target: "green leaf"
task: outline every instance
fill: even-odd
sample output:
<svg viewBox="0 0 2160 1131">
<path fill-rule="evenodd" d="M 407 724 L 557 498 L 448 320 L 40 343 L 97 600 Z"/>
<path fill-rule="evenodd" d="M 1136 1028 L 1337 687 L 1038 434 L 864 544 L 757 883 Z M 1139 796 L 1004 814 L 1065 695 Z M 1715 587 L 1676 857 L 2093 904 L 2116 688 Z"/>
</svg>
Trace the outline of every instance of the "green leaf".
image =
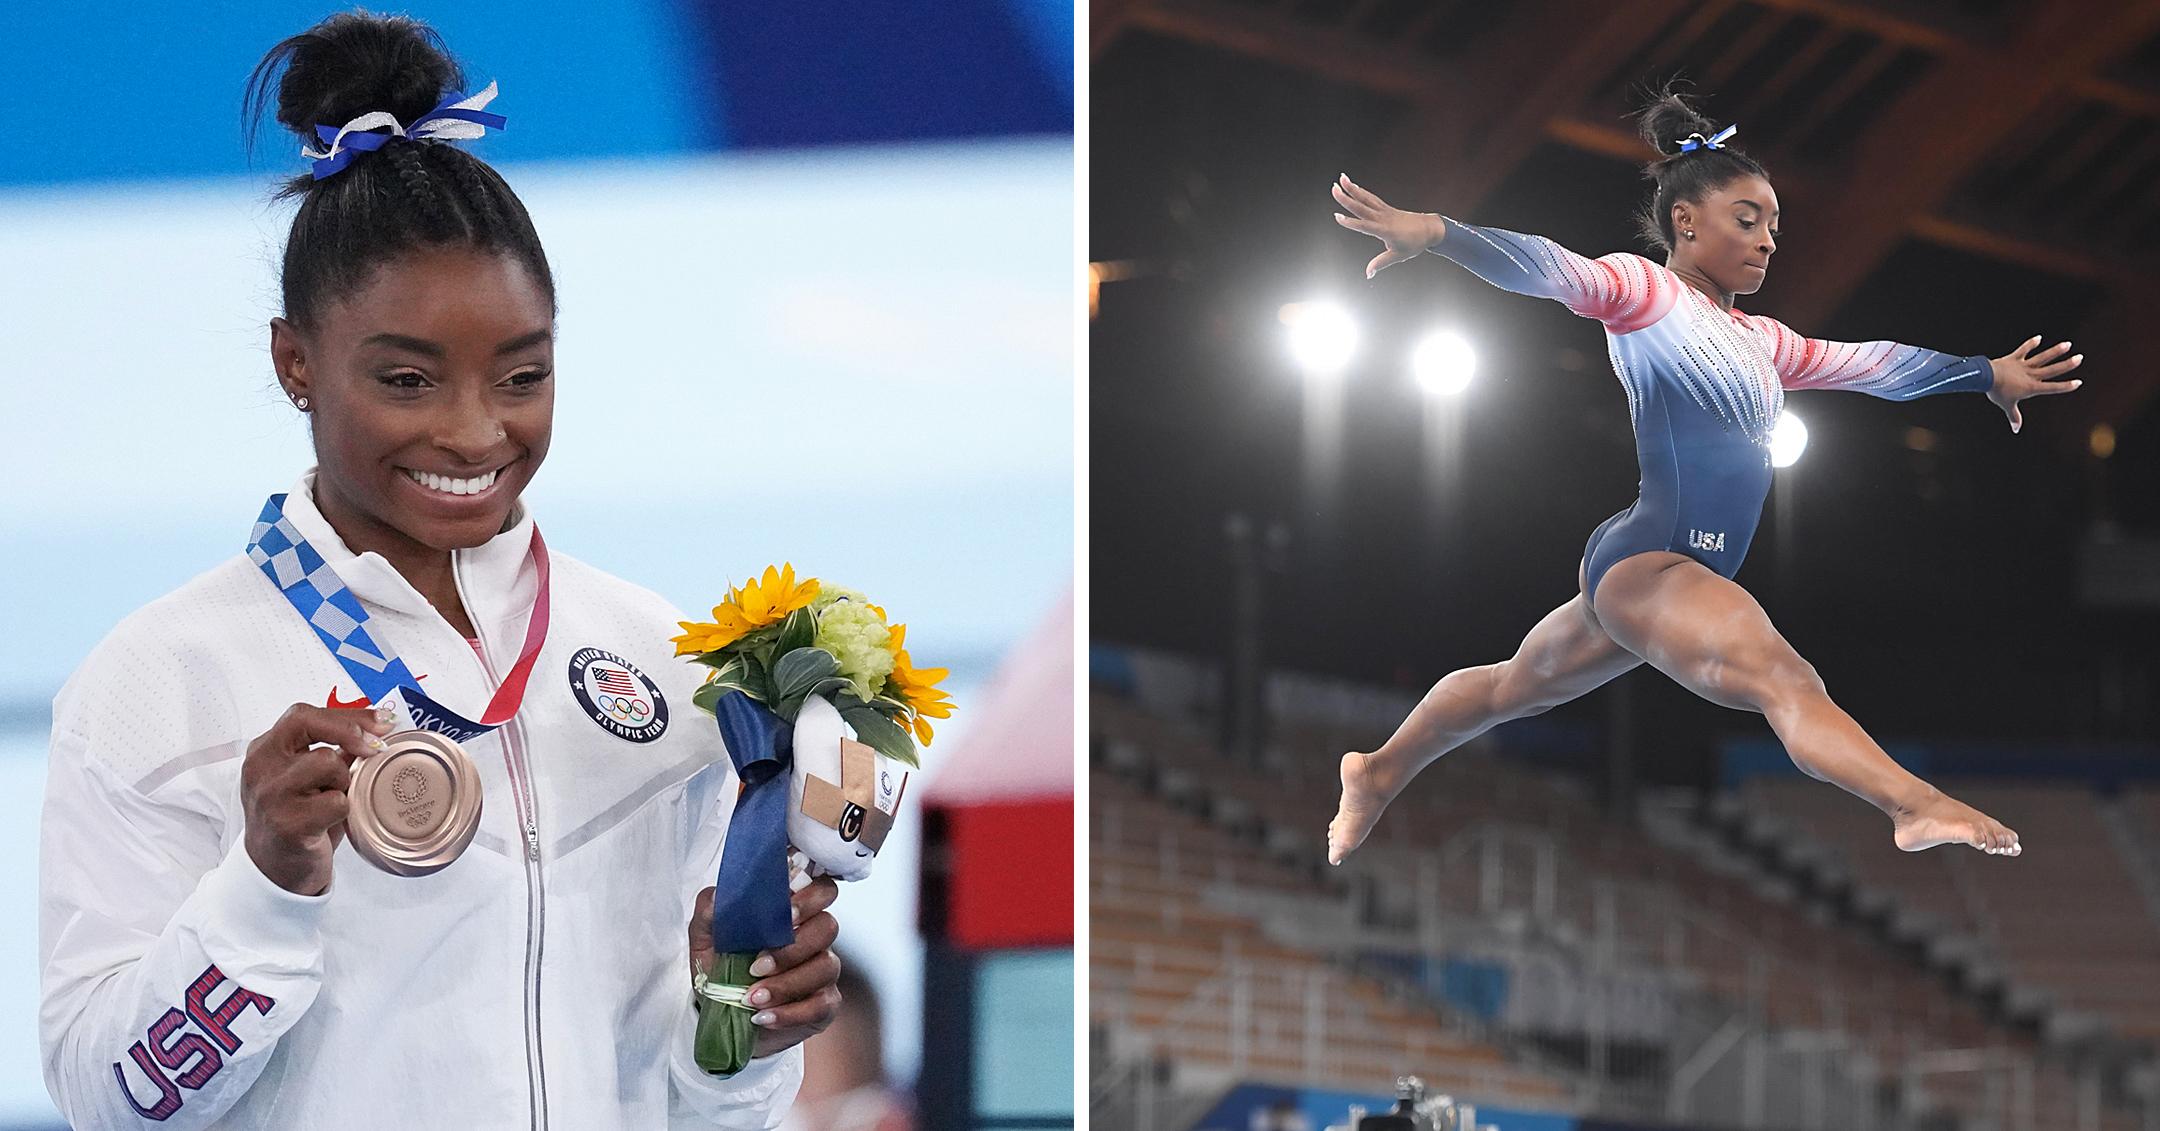
<svg viewBox="0 0 2160 1131">
<path fill-rule="evenodd" d="M 730 664 L 738 664 L 742 662 L 742 657 L 737 650 L 737 645 L 731 645 L 726 648 L 696 655 L 693 662 L 719 669 L 723 669 Z"/>
<path fill-rule="evenodd" d="M 783 657 L 812 644 L 815 639 L 817 627 L 816 613 L 808 606 L 790 612 L 782 624 L 775 653 Z"/>
<path fill-rule="evenodd" d="M 809 695 L 816 696 L 830 697 L 852 688 L 852 681 L 844 677 L 834 676 L 822 680 L 810 689 Z"/>
<path fill-rule="evenodd" d="M 843 710 L 843 718 L 855 731 L 858 739 L 886 756 L 911 767 L 920 767 L 912 738 L 909 733 L 873 707 L 860 706 Z"/>
<path fill-rule="evenodd" d="M 773 654 L 771 646 L 781 629 L 777 624 L 750 631 L 728 646 L 729 649 L 743 656 L 765 658 Z"/>
<path fill-rule="evenodd" d="M 768 703 L 772 700 L 773 684 L 771 674 L 764 660 L 757 653 L 745 653 L 741 658 L 745 661 L 741 683 L 747 693 L 759 701 Z"/>
<path fill-rule="evenodd" d="M 734 685 L 739 685 L 745 680 L 748 664 L 742 656 L 729 656 L 710 665 L 716 669 L 712 677 L 712 681 Z M 705 658 L 701 657 L 699 662 L 706 662 Z"/>
<path fill-rule="evenodd" d="M 692 701 L 693 706 L 716 715 L 716 705 L 718 700 L 733 691 L 740 691 L 754 699 L 760 699 L 754 690 L 739 683 L 725 680 L 716 680 L 700 686 L 693 694 Z"/>
<path fill-rule="evenodd" d="M 896 720 L 912 714 L 912 710 L 904 700 L 888 695 L 880 695 L 869 705 L 883 713 L 888 717 Z"/>
<path fill-rule="evenodd" d="M 838 672 L 838 661 L 831 653 L 816 647 L 804 646 L 784 654 L 773 667 L 772 680 L 776 700 L 798 699 L 821 681 Z"/>
</svg>

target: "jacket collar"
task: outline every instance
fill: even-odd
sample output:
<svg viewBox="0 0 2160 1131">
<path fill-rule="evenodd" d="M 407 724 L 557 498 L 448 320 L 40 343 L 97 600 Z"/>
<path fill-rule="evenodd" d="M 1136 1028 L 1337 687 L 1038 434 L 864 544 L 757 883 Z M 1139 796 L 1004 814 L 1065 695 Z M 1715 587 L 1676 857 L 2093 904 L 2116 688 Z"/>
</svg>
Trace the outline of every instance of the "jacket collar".
<svg viewBox="0 0 2160 1131">
<path fill-rule="evenodd" d="M 537 596 L 537 576 L 529 561 L 535 521 L 521 499 L 514 506 L 509 527 L 480 546 L 452 551 L 453 566 L 468 606 L 466 613 L 491 647 L 502 643 L 505 636 L 518 634 L 511 647 L 523 638 L 524 616 Z M 284 512 L 293 525 L 316 549 L 355 596 L 368 605 L 422 617 L 441 617 L 437 610 L 383 556 L 372 551 L 354 554 L 322 515 L 313 498 L 317 472 L 311 467 L 288 492 Z"/>
</svg>

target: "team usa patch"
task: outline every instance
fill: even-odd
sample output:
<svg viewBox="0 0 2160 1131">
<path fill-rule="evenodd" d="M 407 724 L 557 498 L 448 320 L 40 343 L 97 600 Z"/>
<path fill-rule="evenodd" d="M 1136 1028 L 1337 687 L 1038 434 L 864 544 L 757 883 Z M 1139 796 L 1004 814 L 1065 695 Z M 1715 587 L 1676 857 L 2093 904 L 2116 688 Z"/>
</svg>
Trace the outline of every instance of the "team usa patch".
<svg viewBox="0 0 2160 1131">
<path fill-rule="evenodd" d="M 579 650 L 570 660 L 568 675 L 572 692 L 588 715 L 606 731 L 628 740 L 641 743 L 655 741 L 667 728 L 668 708 L 657 686 L 630 662 L 610 652 L 590 647 Z"/>
</svg>

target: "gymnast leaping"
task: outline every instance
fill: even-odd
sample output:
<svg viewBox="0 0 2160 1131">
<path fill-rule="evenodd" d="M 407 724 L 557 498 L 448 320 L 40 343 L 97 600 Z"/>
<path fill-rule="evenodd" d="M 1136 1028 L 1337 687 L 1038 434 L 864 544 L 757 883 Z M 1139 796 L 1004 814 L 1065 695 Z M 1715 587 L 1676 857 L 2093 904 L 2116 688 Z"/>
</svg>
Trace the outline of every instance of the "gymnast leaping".
<svg viewBox="0 0 2160 1131">
<path fill-rule="evenodd" d="M 2012 857 L 2022 851 L 2015 832 L 1899 767 L 1828 695 L 1818 674 L 1782 637 L 1753 598 L 1732 580 L 1744 557 L 1772 477 L 1767 443 L 1788 389 L 1844 389 L 1898 401 L 1948 392 L 1982 392 L 2005 412 L 2013 433 L 2022 426 L 2019 401 L 2077 389 L 2081 381 L 2050 381 L 2082 363 L 2067 341 L 2036 353 L 2038 335 L 2002 358 L 1958 357 L 1889 342 L 1849 344 L 1805 338 L 1774 319 L 1733 309 L 1734 298 L 1761 287 L 1778 238 L 1778 200 L 1761 165 L 1726 142 L 1736 127 L 1719 130 L 1669 87 L 1637 116 L 1643 139 L 1664 156 L 1645 169 L 1657 188 L 1641 220 L 1644 236 L 1669 253 L 1664 264 L 1626 252 L 1588 260 L 1546 239 L 1393 208 L 1344 176 L 1333 188 L 1338 224 L 1384 241 L 1366 276 L 1430 249 L 1509 292 L 1553 299 L 1604 326 L 1615 371 L 1626 390 L 1641 471 L 1641 497 L 1590 534 L 1579 572 L 1579 594 L 1538 622 L 1511 660 L 1452 672 L 1437 683 L 1378 751 L 1346 753 L 1339 764 L 1343 796 L 1328 835 L 1329 862 L 1337 864 L 1363 841 L 1385 807 L 1421 768 L 1494 725 L 1568 703 L 1645 661 L 1712 703 L 1763 714 L 1799 769 L 1868 800 L 1892 819 L 1895 844 L 1908 852 L 1954 843 Z"/>
</svg>

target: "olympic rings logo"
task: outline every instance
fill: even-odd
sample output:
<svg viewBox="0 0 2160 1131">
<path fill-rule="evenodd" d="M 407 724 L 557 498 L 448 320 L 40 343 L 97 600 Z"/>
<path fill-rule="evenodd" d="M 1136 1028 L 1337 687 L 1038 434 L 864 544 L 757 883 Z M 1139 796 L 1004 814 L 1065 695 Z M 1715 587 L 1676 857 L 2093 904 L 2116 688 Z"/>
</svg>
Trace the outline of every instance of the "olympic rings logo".
<svg viewBox="0 0 2160 1131">
<path fill-rule="evenodd" d="M 600 709 L 619 721 L 641 724 L 651 716 L 651 706 L 643 699 L 624 696 L 616 696 L 602 693 L 594 698 Z"/>
</svg>

